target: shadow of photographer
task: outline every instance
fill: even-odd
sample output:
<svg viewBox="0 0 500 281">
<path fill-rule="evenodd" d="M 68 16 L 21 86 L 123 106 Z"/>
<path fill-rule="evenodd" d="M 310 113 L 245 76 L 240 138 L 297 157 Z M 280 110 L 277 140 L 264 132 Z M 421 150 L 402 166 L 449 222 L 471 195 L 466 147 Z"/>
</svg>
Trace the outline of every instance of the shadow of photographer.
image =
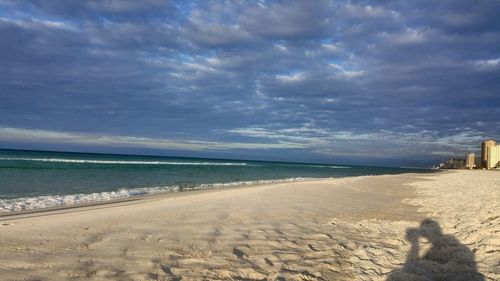
<svg viewBox="0 0 500 281">
<path fill-rule="evenodd" d="M 425 219 L 421 223 L 419 228 L 409 228 L 406 232 L 406 238 L 411 244 L 411 248 L 408 253 L 405 265 L 401 268 L 391 272 L 386 280 L 389 281 L 426 281 L 436 280 L 443 281 L 485 281 L 484 276 L 477 271 L 475 259 L 473 252 L 463 245 L 454 237 L 450 235 L 444 235 L 438 222 L 430 219 Z M 420 248 L 419 238 L 425 238 L 431 243 L 431 247 L 421 256 L 419 256 Z"/>
</svg>

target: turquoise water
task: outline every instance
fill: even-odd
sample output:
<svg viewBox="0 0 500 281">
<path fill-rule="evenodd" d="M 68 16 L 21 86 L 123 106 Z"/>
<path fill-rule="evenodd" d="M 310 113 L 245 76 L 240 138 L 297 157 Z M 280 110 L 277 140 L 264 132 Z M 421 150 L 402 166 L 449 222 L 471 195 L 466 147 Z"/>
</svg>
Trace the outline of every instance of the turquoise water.
<svg viewBox="0 0 500 281">
<path fill-rule="evenodd" d="M 246 185 L 267 182 L 294 181 L 315 178 L 322 178 L 414 172 L 421 172 L 423 170 L 337 165 L 287 163 L 239 160 L 143 156 L 28 151 L 0 150 L 0 212 L 4 212 L 47 207 L 69 205 L 124 198 L 134 196 L 195 189 Z"/>
</svg>

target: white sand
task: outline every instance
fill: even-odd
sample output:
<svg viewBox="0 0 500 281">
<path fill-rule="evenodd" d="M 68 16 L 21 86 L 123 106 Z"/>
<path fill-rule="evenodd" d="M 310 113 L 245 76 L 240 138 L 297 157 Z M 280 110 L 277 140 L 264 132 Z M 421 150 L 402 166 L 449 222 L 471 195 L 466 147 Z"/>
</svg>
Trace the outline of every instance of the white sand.
<svg viewBox="0 0 500 281">
<path fill-rule="evenodd" d="M 42 213 L 27 214 L 24 218 L 0 217 L 0 280 L 392 280 L 432 280 L 432 274 L 455 281 L 473 271 L 482 280 L 500 280 L 500 172 L 476 171 L 461 171 L 435 174 L 411 174 L 392 176 L 378 176 L 277 184 L 160 196 L 134 202 Z M 443 234 L 429 234 L 428 227 L 419 225 L 424 218 L 431 218 L 443 227 Z M 405 239 L 406 232 L 418 233 L 419 256 L 410 256 L 410 242 Z M 433 260 L 435 256 L 445 260 L 438 263 Z M 477 269 L 472 268 L 474 257 L 477 262 Z M 423 257 L 427 252 L 432 252 L 431 258 Z M 434 244 L 429 240 L 438 237 Z"/>
</svg>

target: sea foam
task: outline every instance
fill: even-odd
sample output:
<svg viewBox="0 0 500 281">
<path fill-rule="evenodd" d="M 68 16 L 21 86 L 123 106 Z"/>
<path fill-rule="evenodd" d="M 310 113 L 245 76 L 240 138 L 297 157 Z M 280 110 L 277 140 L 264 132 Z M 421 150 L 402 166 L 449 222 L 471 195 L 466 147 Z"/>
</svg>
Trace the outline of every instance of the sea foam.
<svg viewBox="0 0 500 281">
<path fill-rule="evenodd" d="M 164 161 L 126 161 L 104 160 L 98 160 L 76 159 L 52 158 L 14 158 L 9 157 L 5 158 L 0 158 L 0 161 L 25 161 L 44 162 L 67 163 L 95 164 L 104 164 L 139 165 L 181 165 L 204 166 L 244 166 L 247 164 L 243 162 L 239 163 L 240 162 L 186 162 Z"/>
<path fill-rule="evenodd" d="M 61 207 L 79 205 L 88 203 L 101 202 L 130 198 L 136 196 L 144 196 L 157 194 L 161 193 L 176 192 L 183 190 L 194 190 L 244 186 L 250 185 L 274 183 L 292 182 L 310 180 L 314 178 L 295 177 L 295 178 L 268 180 L 244 181 L 221 183 L 203 184 L 188 188 L 182 188 L 178 186 L 160 186 L 140 188 L 122 188 L 115 191 L 85 194 L 57 195 L 52 195 L 33 197 L 10 199 L 0 199 L 0 213 L 12 212 L 25 210 L 29 210 L 53 207 Z"/>
</svg>

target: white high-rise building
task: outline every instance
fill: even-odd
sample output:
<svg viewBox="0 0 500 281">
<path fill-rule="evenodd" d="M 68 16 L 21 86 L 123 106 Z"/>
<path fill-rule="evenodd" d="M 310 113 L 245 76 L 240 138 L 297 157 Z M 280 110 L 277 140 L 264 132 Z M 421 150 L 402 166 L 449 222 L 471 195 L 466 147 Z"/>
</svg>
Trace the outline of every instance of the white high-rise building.
<svg viewBox="0 0 500 281">
<path fill-rule="evenodd" d="M 481 157 L 481 167 L 484 168 L 488 168 L 487 161 L 488 163 L 488 148 L 496 145 L 496 142 L 493 140 L 487 140 L 482 142 Z"/>
<path fill-rule="evenodd" d="M 493 169 L 500 165 L 500 145 L 496 145 L 492 146 L 488 146 L 487 148 L 486 167 L 488 169 Z"/>
<path fill-rule="evenodd" d="M 473 153 L 467 153 L 465 159 L 465 165 L 467 169 L 471 169 L 475 168 L 475 154 Z"/>
</svg>

